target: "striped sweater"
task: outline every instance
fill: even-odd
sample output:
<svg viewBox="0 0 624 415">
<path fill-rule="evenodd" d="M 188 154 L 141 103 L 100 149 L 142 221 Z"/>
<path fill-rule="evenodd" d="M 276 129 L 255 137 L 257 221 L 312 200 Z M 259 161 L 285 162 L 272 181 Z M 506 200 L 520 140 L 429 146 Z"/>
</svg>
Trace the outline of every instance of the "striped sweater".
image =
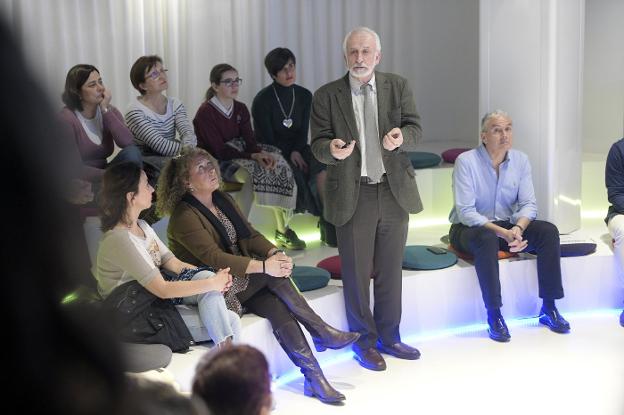
<svg viewBox="0 0 624 415">
<path fill-rule="evenodd" d="M 185 107 L 177 98 L 167 97 L 167 109 L 164 115 L 158 114 L 147 107 L 137 99 L 131 103 L 125 117 L 126 123 L 133 134 L 135 141 L 144 155 L 153 154 L 171 157 L 177 155 L 183 147 L 195 147 L 197 141 L 193 128 L 188 119 Z M 179 136 L 176 139 L 176 130 Z"/>
</svg>

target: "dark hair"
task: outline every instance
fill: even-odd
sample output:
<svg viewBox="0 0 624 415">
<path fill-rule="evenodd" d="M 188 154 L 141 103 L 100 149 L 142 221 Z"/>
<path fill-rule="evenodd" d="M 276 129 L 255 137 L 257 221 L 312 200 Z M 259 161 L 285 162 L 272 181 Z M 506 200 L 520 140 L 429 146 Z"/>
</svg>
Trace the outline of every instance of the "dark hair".
<svg viewBox="0 0 624 415">
<path fill-rule="evenodd" d="M 139 91 L 141 95 L 145 95 L 146 91 L 140 87 L 140 84 L 144 83 L 146 78 L 146 73 L 148 72 L 158 63 L 162 64 L 163 62 L 159 56 L 155 55 L 150 55 L 146 56 L 143 56 L 137 59 L 137 60 L 132 66 L 130 72 L 130 79 L 132 84 L 135 89 Z"/>
<path fill-rule="evenodd" d="M 278 47 L 270 51 L 266 56 L 264 62 L 266 68 L 269 74 L 272 78 L 276 77 L 278 72 L 287 64 L 289 60 L 292 60 L 293 64 L 296 64 L 296 59 L 292 51 L 287 48 Z"/>
<path fill-rule="evenodd" d="M 81 89 L 88 79 L 93 70 L 99 74 L 99 70 L 95 66 L 87 64 L 78 64 L 71 68 L 67 73 L 64 92 L 62 94 L 62 100 L 69 109 L 74 110 L 82 111 L 83 109 L 81 101 Z"/>
<path fill-rule="evenodd" d="M 270 378 L 268 364 L 262 352 L 252 346 L 244 345 L 235 345 L 223 348 L 216 351 L 207 353 L 197 366 L 192 389 L 193 394 L 203 399 L 211 413 L 223 415 L 258 415 L 264 406 L 270 406 Z"/>
<path fill-rule="evenodd" d="M 101 228 L 103 232 L 111 229 L 125 219 L 128 206 L 126 196 L 128 192 L 137 192 L 139 185 L 142 170 L 135 162 L 123 162 L 116 164 L 110 165 L 106 170 L 103 176 L 101 186 L 98 197 L 98 202 L 100 209 Z"/>
<path fill-rule="evenodd" d="M 233 71 L 238 72 L 234 67 L 229 64 L 225 63 L 215 65 L 210 72 L 209 79 L 211 83 L 218 84 L 220 83 L 223 73 L 229 71 Z M 206 93 L 206 100 L 210 100 L 215 95 L 215 91 L 213 89 L 211 84 L 208 89 Z"/>
</svg>

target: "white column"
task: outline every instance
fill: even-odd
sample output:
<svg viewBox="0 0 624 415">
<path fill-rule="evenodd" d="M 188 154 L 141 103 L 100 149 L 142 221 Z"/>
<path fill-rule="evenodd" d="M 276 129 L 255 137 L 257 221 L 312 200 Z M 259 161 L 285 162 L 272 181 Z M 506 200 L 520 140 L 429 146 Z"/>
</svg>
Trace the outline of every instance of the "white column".
<svg viewBox="0 0 624 415">
<path fill-rule="evenodd" d="M 498 108 L 509 112 L 514 124 L 514 147 L 528 154 L 533 168 L 533 178 L 539 209 L 538 217 L 556 224 L 562 234 L 580 228 L 581 188 L 583 42 L 584 36 L 584 0 L 480 0 L 480 86 L 479 99 L 480 115 Z"/>
</svg>

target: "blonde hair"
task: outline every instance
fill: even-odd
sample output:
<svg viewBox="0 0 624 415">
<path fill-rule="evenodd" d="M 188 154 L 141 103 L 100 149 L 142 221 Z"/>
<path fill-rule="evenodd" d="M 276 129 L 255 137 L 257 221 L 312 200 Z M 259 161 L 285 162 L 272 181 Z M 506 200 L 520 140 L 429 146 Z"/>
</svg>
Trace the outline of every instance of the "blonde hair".
<svg viewBox="0 0 624 415">
<path fill-rule="evenodd" d="M 159 177 L 157 195 L 157 214 L 163 216 L 171 214 L 184 195 L 189 189 L 190 170 L 194 161 L 198 159 L 206 159 L 214 165 L 220 184 L 221 182 L 221 176 L 218 162 L 212 155 L 202 148 L 194 147 L 196 148 L 184 149 L 179 155 L 174 157 L 167 162 Z"/>
</svg>

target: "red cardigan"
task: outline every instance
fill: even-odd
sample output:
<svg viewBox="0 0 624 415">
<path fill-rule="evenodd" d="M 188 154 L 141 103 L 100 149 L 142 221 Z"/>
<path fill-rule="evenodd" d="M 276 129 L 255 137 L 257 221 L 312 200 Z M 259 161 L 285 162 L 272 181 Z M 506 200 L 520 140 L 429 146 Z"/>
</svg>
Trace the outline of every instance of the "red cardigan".
<svg viewBox="0 0 624 415">
<path fill-rule="evenodd" d="M 102 143 L 98 145 L 92 142 L 88 137 L 80 121 L 73 111 L 66 107 L 61 110 L 60 117 L 63 122 L 69 127 L 68 132 L 73 138 L 83 163 L 83 179 L 91 181 L 99 181 L 107 165 L 107 158 L 112 155 L 114 148 L 114 144 L 121 148 L 133 144 L 133 135 L 127 127 L 121 114 L 116 108 L 110 106 L 108 111 L 103 114 L 103 132 Z"/>
</svg>

